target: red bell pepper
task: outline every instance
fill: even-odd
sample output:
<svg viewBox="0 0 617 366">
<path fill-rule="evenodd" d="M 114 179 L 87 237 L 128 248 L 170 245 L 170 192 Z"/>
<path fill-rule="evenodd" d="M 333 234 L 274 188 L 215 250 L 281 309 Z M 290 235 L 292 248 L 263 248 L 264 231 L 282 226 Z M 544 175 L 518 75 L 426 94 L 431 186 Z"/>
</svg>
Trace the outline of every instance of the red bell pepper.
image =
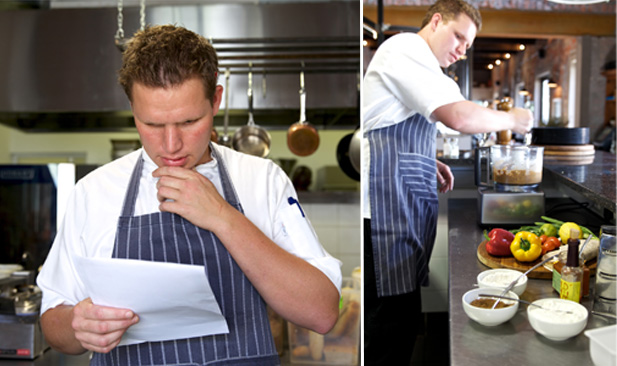
<svg viewBox="0 0 617 366">
<path fill-rule="evenodd" d="M 485 229 L 484 234 L 488 241 L 486 245 L 486 249 L 489 254 L 496 256 L 512 256 L 512 253 L 510 249 L 510 245 L 514 238 L 514 234 L 507 230 L 503 229 L 496 228 L 496 229 L 491 230 L 488 236 Z"/>
</svg>

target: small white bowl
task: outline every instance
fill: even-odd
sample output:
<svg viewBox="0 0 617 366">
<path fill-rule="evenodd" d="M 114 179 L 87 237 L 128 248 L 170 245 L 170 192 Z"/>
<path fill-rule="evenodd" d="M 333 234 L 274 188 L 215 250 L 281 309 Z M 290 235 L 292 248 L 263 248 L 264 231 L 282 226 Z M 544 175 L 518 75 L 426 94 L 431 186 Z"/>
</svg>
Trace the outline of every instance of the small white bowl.
<svg viewBox="0 0 617 366">
<path fill-rule="evenodd" d="M 502 269 L 493 269 L 484 271 L 477 275 L 477 281 L 479 288 L 491 288 L 504 289 L 513 281 L 523 274 L 516 270 L 500 268 Z M 524 293 L 527 285 L 527 276 L 523 276 L 511 290 L 520 296 Z"/>
<path fill-rule="evenodd" d="M 583 331 L 587 323 L 588 317 L 588 310 L 583 306 L 573 301 L 555 298 L 538 299 L 531 304 L 542 306 L 544 309 L 531 305 L 527 307 L 528 318 L 531 325 L 534 330 L 548 339 L 556 341 L 562 341 L 568 339 L 577 335 Z M 575 314 L 569 314 L 560 310 L 566 310 L 571 311 Z"/>
<path fill-rule="evenodd" d="M 496 326 L 508 321 L 514 316 L 518 309 L 519 303 L 518 301 L 505 300 L 499 300 L 507 304 L 513 304 L 505 308 L 489 309 L 477 307 L 470 304 L 473 300 L 477 299 L 479 294 L 496 295 L 500 295 L 503 289 L 480 288 L 476 288 L 465 293 L 462 298 L 463 308 L 468 317 L 482 325 L 487 326 Z M 518 300 L 519 299 L 518 295 L 511 291 L 504 296 L 513 298 Z"/>
<path fill-rule="evenodd" d="M 615 366 L 617 363 L 617 324 L 585 331 L 584 333 L 590 340 L 590 355 L 594 365 L 602 365 Z"/>
</svg>

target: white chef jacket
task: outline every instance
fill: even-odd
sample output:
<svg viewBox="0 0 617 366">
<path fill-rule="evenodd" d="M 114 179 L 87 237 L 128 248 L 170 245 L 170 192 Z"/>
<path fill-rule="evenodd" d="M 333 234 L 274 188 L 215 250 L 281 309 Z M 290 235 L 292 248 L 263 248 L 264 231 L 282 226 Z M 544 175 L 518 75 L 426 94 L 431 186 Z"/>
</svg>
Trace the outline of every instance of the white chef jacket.
<svg viewBox="0 0 617 366">
<path fill-rule="evenodd" d="M 444 74 L 437 59 L 424 39 L 414 33 L 401 33 L 391 37 L 380 45 L 370 63 L 363 81 L 362 106 L 363 136 L 362 173 L 363 217 L 370 218 L 369 178 L 370 156 L 370 149 L 367 133 L 372 130 L 390 126 L 404 121 L 418 112 L 432 122 L 437 122 L 430 117 L 434 110 L 441 106 L 455 102 L 465 100 L 456 82 Z"/>
<path fill-rule="evenodd" d="M 66 213 L 48 256 L 36 281 L 43 292 L 41 314 L 47 310 L 62 304 L 74 305 L 88 296 L 74 265 L 75 256 L 111 258 L 118 221 L 132 171 L 139 157 L 145 158 L 134 215 L 142 215 L 159 212 L 156 185 L 157 179 L 151 175 L 157 166 L 142 148 L 123 157 L 104 165 L 78 181 L 68 201 Z M 286 173 L 272 161 L 240 153 L 216 144 L 211 144 L 225 163 L 246 217 L 251 221 L 268 237 L 285 250 L 305 260 L 323 272 L 340 291 L 342 281 L 341 262 L 330 255 L 321 245 L 308 219 L 297 204 L 289 204 L 288 197 L 298 197 Z M 219 192 L 223 192 L 217 166 L 218 162 L 214 160 L 196 167 L 197 171 L 213 182 Z"/>
</svg>

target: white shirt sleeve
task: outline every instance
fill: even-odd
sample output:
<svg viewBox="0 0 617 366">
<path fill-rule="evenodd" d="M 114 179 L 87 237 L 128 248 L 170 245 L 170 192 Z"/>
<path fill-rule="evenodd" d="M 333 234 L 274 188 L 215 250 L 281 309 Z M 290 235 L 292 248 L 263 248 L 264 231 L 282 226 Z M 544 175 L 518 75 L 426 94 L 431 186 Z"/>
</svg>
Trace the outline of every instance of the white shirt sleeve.
<svg viewBox="0 0 617 366">
<path fill-rule="evenodd" d="M 431 121 L 430 116 L 435 109 L 443 105 L 464 100 L 458 85 L 442 71 L 437 60 L 426 42 L 418 34 L 408 33 L 403 33 L 392 37 L 382 44 L 371 61 L 364 80 L 363 89 L 363 110 L 364 131 L 385 127 L 401 122 L 418 112 Z"/>
<path fill-rule="evenodd" d="M 316 234 L 309 220 L 297 199 L 297 195 L 294 188 L 285 175 L 283 179 L 287 181 L 283 189 L 278 196 L 279 197 L 274 221 L 275 225 L 274 236 L 273 241 L 287 251 L 303 259 L 323 272 L 337 288 L 340 295 L 342 281 L 341 266 L 341 262 L 329 254 L 320 243 Z"/>
<path fill-rule="evenodd" d="M 78 273 L 75 268 L 73 260 L 75 255 L 84 255 L 82 248 L 79 244 L 81 229 L 86 219 L 85 212 L 79 203 L 84 201 L 77 198 L 81 193 L 74 189 L 67 202 L 67 208 L 64 218 L 40 273 L 37 278 L 37 285 L 42 289 L 42 296 L 41 314 L 51 308 L 61 305 L 74 305 L 86 298 L 86 291 Z"/>
<path fill-rule="evenodd" d="M 322 246 L 308 218 L 301 207 L 301 203 L 296 203 L 298 199 L 297 194 L 289 178 L 279 166 L 269 160 L 257 158 L 246 155 L 236 156 L 231 159 L 238 158 L 242 160 L 249 159 L 251 163 L 236 161 L 227 165 L 233 182 L 246 215 L 262 232 L 283 249 L 313 265 L 328 277 L 340 292 L 342 283 L 341 262 L 329 254 Z M 228 149 L 217 147 L 219 152 L 226 153 Z M 259 196 L 255 192 L 266 193 Z"/>
</svg>

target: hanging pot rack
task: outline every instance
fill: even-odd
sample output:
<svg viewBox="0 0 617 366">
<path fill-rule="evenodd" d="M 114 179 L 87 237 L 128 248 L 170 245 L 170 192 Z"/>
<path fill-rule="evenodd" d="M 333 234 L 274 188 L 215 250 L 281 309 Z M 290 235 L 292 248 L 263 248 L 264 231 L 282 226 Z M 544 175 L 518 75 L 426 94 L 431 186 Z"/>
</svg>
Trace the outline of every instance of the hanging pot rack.
<svg viewBox="0 0 617 366">
<path fill-rule="evenodd" d="M 208 38 L 217 52 L 220 70 L 229 69 L 231 74 L 249 74 L 249 64 L 252 64 L 253 71 L 272 74 L 295 74 L 301 71 L 305 73 L 357 73 L 360 68 L 360 45 L 357 37 L 337 37 L 276 37 L 248 38 Z M 117 21 L 118 27 L 115 37 L 115 44 L 123 52 L 129 39 L 125 39 L 123 25 L 123 0 L 117 0 Z M 146 0 L 140 0 L 140 29 L 144 30 L 146 25 L 145 12 Z"/>
<path fill-rule="evenodd" d="M 351 37 L 313 38 L 315 37 L 273 38 L 268 38 L 209 39 L 217 52 L 221 69 L 229 68 L 233 74 L 248 74 L 250 61 L 253 71 L 264 72 L 271 74 L 296 74 L 302 71 L 306 73 L 355 73 L 359 71 L 360 65 L 360 48 L 358 38 Z"/>
</svg>

